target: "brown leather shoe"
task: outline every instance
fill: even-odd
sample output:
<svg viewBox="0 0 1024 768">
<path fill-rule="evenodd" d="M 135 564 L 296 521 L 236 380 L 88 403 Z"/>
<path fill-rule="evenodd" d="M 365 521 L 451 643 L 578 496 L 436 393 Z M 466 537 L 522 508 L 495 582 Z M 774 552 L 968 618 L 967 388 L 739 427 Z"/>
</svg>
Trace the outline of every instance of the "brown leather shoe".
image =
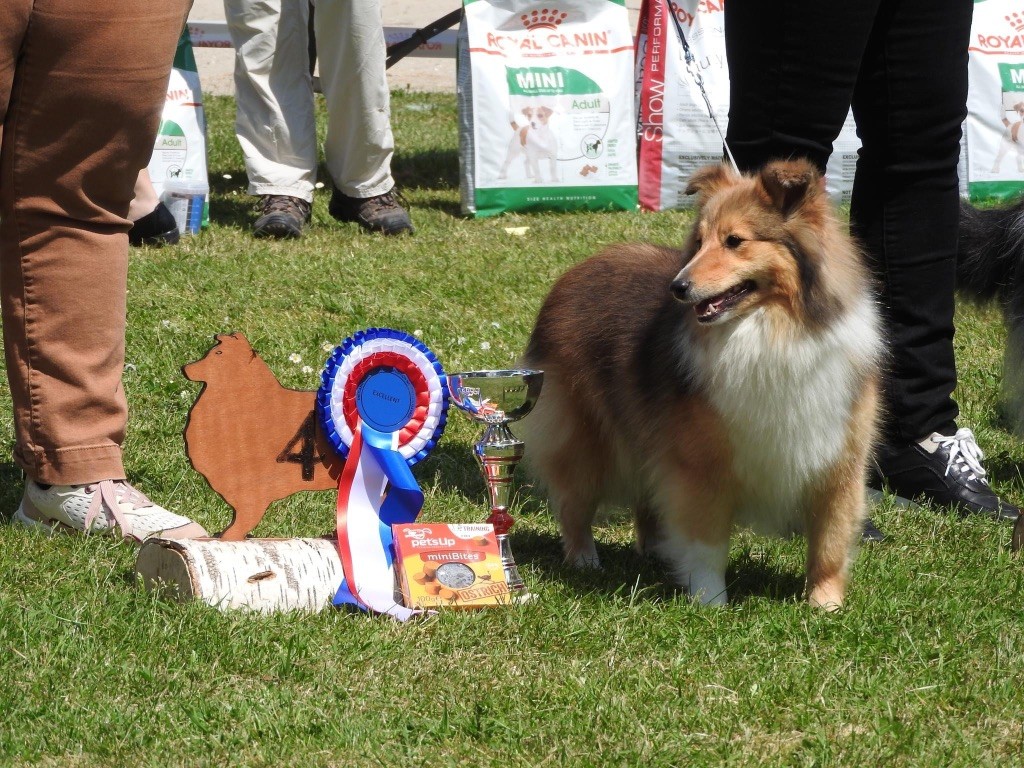
<svg viewBox="0 0 1024 768">
<path fill-rule="evenodd" d="M 366 230 L 387 235 L 412 234 L 414 230 L 409 214 L 400 203 L 397 193 L 393 190 L 378 196 L 366 198 L 353 198 L 343 194 L 335 186 L 329 206 L 329 213 L 337 220 L 348 222 L 357 222 Z"/>
<path fill-rule="evenodd" d="M 283 195 L 262 195 L 256 206 L 257 211 L 261 214 L 252 227 L 255 237 L 266 237 L 279 239 L 300 237 L 306 224 L 310 220 L 311 204 L 300 198 Z"/>
</svg>

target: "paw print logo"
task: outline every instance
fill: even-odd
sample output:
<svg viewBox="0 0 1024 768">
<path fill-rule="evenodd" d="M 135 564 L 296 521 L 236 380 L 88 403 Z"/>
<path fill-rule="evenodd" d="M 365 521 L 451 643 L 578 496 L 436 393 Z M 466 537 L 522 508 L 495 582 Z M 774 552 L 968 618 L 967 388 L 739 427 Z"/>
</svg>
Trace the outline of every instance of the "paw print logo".
<svg viewBox="0 0 1024 768">
<path fill-rule="evenodd" d="M 1004 16 L 1006 20 L 1017 32 L 1024 32 L 1024 14 L 1016 12 Z"/>
<path fill-rule="evenodd" d="M 544 8 L 540 10 L 535 10 L 527 14 L 521 14 L 521 21 L 526 29 L 531 31 L 537 29 L 549 29 L 554 30 L 567 18 L 568 14 L 554 9 Z"/>
</svg>

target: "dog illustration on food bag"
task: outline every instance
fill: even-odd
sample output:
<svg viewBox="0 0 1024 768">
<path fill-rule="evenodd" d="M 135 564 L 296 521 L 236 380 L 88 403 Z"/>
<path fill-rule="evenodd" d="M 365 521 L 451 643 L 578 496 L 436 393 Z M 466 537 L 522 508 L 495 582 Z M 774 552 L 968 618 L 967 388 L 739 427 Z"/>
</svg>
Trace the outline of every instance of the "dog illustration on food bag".
<svg viewBox="0 0 1024 768">
<path fill-rule="evenodd" d="M 998 173 L 1005 156 L 1011 149 L 1015 150 L 1017 171 L 1024 172 L 1024 133 L 1021 129 L 1024 124 L 1024 101 L 1018 101 L 1012 108 L 1016 114 L 1017 120 L 1011 121 L 1003 115 L 1002 120 L 1005 130 L 999 142 L 999 148 L 991 172 Z"/>
<path fill-rule="evenodd" d="M 526 105 L 517 113 L 513 113 L 509 119 L 513 134 L 509 141 L 504 161 L 499 172 L 498 179 L 503 180 L 507 178 L 509 167 L 518 157 L 523 157 L 525 177 L 530 178 L 530 167 L 525 155 L 526 135 L 529 129 L 533 116 L 533 106 Z"/>
<path fill-rule="evenodd" d="M 551 125 L 551 119 L 555 112 L 551 107 L 542 104 L 524 106 L 510 121 L 513 132 L 506 151 L 506 156 L 499 173 L 498 178 L 502 180 L 506 179 L 511 165 L 521 155 L 524 159 L 524 167 L 526 178 L 538 183 L 545 181 L 544 176 L 546 171 L 547 181 L 558 181 L 559 177 L 557 164 L 558 146 L 557 134 Z"/>
<path fill-rule="evenodd" d="M 534 111 L 534 118 L 525 138 L 525 152 L 530 176 L 537 183 L 542 182 L 541 162 L 546 161 L 548 168 L 548 181 L 559 181 L 557 164 L 558 146 L 557 135 L 550 125 L 551 118 L 555 111 L 548 106 L 539 106 Z"/>
</svg>

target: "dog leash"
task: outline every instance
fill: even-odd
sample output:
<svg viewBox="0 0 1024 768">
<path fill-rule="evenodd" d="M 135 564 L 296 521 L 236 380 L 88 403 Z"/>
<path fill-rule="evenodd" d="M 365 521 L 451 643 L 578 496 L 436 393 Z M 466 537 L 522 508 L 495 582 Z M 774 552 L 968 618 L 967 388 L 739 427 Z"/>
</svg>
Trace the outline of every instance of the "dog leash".
<svg viewBox="0 0 1024 768">
<path fill-rule="evenodd" d="M 696 58 L 689 46 L 677 15 L 672 12 L 672 3 L 667 0 L 668 14 L 673 22 L 683 49 L 684 59 L 687 71 L 696 83 L 705 102 L 709 116 L 721 138 L 724 150 L 734 171 L 739 174 L 739 169 L 734 157 L 727 143 L 704 85 L 703 77 L 696 66 Z"/>
<path fill-rule="evenodd" d="M 442 17 L 420 29 L 416 30 L 410 37 L 387 47 L 386 52 L 386 68 L 390 68 L 394 64 L 408 55 L 420 45 L 425 43 L 445 30 L 456 24 L 462 18 L 463 10 L 461 3 L 459 7 Z"/>
</svg>

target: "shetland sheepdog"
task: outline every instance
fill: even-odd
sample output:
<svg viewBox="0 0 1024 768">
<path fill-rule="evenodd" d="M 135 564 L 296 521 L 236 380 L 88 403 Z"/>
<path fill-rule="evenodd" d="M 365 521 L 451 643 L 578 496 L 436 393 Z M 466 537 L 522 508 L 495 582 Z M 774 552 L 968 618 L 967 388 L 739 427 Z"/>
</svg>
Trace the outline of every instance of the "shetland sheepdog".
<svg viewBox="0 0 1024 768">
<path fill-rule="evenodd" d="M 834 215 L 818 172 L 805 161 L 779 161 L 745 177 L 721 165 L 698 170 L 689 181 L 687 193 L 697 195 L 697 220 L 682 249 L 637 244 L 613 246 L 572 268 L 557 281 L 541 308 L 524 358 L 528 366 L 544 370 L 544 386 L 534 411 L 522 424 L 528 457 L 558 516 L 566 560 L 578 566 L 600 566 L 591 523 L 600 504 L 609 503 L 633 508 L 639 548 L 666 560 L 673 578 L 701 603 L 725 604 L 730 533 L 735 525 L 784 536 L 801 531 L 807 535 L 806 594 L 810 603 L 834 610 L 843 603 L 849 567 L 866 518 L 865 471 L 876 432 L 881 352 L 880 316 L 861 254 Z"/>
<path fill-rule="evenodd" d="M 997 208 L 979 209 L 962 200 L 960 214 L 960 235 L 957 262 L 957 289 L 961 297 L 979 303 L 997 302 L 1001 309 L 1007 334 L 1004 358 L 1001 405 L 1002 414 L 1013 431 L 1020 436 L 1024 436 L 1024 198 L 1011 205 Z"/>
</svg>

